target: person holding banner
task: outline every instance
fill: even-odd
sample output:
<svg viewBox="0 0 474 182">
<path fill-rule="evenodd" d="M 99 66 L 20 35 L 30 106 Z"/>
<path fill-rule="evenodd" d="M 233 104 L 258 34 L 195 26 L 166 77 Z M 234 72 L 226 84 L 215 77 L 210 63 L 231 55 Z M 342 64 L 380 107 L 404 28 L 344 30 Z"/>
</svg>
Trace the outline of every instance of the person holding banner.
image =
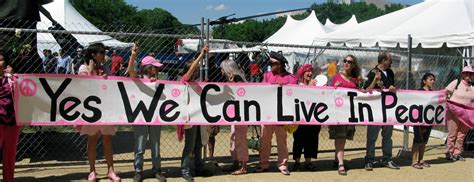
<svg viewBox="0 0 474 182">
<path fill-rule="evenodd" d="M 108 125 L 106 126 L 87 125 L 78 127 L 82 135 L 87 135 L 87 152 L 90 168 L 90 173 L 88 177 L 88 181 L 97 181 L 97 175 L 95 167 L 96 153 L 97 140 L 100 134 L 102 138 L 103 145 L 104 155 L 107 162 L 108 169 L 108 173 L 107 177 L 113 181 L 117 182 L 121 181 L 120 177 L 114 172 L 113 159 L 112 136 L 115 135 L 115 126 Z M 89 45 L 85 52 L 84 59 L 84 64 L 79 67 L 78 74 L 81 75 L 101 75 L 101 71 L 99 68 L 99 64 L 104 62 L 105 58 L 105 48 L 104 44 L 100 43 L 96 43 Z"/>
<path fill-rule="evenodd" d="M 399 167 L 392 159 L 392 139 L 393 125 L 388 125 L 384 126 L 367 126 L 367 147 L 365 159 L 365 168 L 368 172 L 373 170 L 373 163 L 375 160 L 375 144 L 377 140 L 379 132 L 381 129 L 382 139 L 382 148 L 383 154 L 382 161 L 382 165 L 389 168 L 394 169 L 399 169 Z M 378 65 L 370 71 L 368 75 L 367 74 L 368 79 L 363 87 L 367 90 L 378 89 L 389 89 L 390 92 L 395 92 L 396 90 L 394 76 L 394 72 L 390 69 L 392 62 L 392 57 L 390 53 L 386 51 L 382 51 L 378 56 Z"/>
<path fill-rule="evenodd" d="M 343 175 L 347 175 L 346 168 L 344 162 L 344 151 L 346 140 L 352 140 L 355 133 L 355 125 L 336 125 L 334 126 L 329 126 L 329 138 L 334 139 L 335 143 L 335 157 L 334 166 L 338 168 L 338 174 Z M 343 61 L 343 70 L 340 72 L 335 74 L 331 82 L 330 86 L 334 86 L 336 88 L 340 87 L 347 88 L 357 89 L 359 81 L 360 73 L 360 68 L 354 55 L 349 54 Z"/>
<path fill-rule="evenodd" d="M 297 129 L 293 134 L 294 139 L 293 144 L 293 158 L 295 161 L 293 169 L 296 171 L 302 170 L 303 168 L 310 171 L 314 171 L 315 169 L 311 162 L 311 158 L 317 158 L 318 152 L 319 132 L 320 134 L 321 126 L 319 125 L 299 125 Z M 298 69 L 297 73 L 297 77 L 301 85 L 312 85 L 312 86 L 316 85 L 316 80 L 312 79 L 313 75 L 313 68 L 311 64 L 305 64 Z M 304 149 L 305 162 L 303 166 L 301 166 L 300 159 Z"/>
<path fill-rule="evenodd" d="M 412 150 L 412 167 L 413 167 L 417 169 L 423 169 L 423 167 L 430 167 L 430 164 L 424 161 L 423 162 L 423 157 L 426 145 L 430 136 L 432 126 L 413 126 L 414 136 Z M 421 82 L 422 87 L 417 90 L 427 91 L 431 91 L 435 81 L 435 78 L 434 74 L 430 73 L 425 73 L 422 78 L 422 84 Z"/>
<path fill-rule="evenodd" d="M 272 136 L 274 132 L 276 134 L 278 154 L 278 167 L 280 171 L 283 175 L 289 175 L 290 173 L 288 169 L 288 159 L 289 155 L 287 145 L 287 133 L 282 125 L 262 125 L 262 132 L 261 141 L 259 146 L 260 158 L 260 165 L 255 172 L 263 172 L 268 171 L 269 165 L 269 158 L 271 150 Z M 264 74 L 262 83 L 270 83 L 283 85 L 286 84 L 297 84 L 297 78 L 293 75 L 286 71 L 285 67 L 288 62 L 282 54 L 272 51 L 270 54 L 270 61 L 271 71 Z"/>
<path fill-rule="evenodd" d="M 239 175 L 247 173 L 247 162 L 249 159 L 247 140 L 247 133 L 248 129 L 246 125 L 231 125 L 230 151 L 232 158 L 234 162 L 232 175 Z M 226 78 L 227 82 L 239 83 L 240 82 L 247 82 L 244 72 L 241 70 L 235 61 L 229 59 L 225 59 L 227 60 L 222 61 L 220 65 L 222 75 Z"/>
<path fill-rule="evenodd" d="M 3 171 L 2 173 L 4 181 L 9 182 L 14 181 L 14 173 L 16 157 L 17 145 L 18 142 L 20 129 L 16 122 L 13 99 L 13 91 L 11 75 L 6 69 L 6 61 L 3 59 L 5 58 L 3 53 L 0 53 L 0 143 L 1 153 L 3 154 L 2 159 L 3 164 L 2 167 Z"/>
<path fill-rule="evenodd" d="M 177 128 L 178 136 L 178 140 L 181 141 L 184 135 L 185 142 L 182 154 L 181 163 L 182 177 L 187 181 L 195 181 L 191 172 L 191 156 L 194 156 L 194 167 L 197 176 L 211 176 L 212 172 L 204 169 L 204 164 L 202 158 L 202 147 L 206 145 L 209 138 L 209 134 L 206 126 L 202 126 L 178 125 Z M 199 74 L 199 66 L 205 55 L 208 51 L 208 47 L 206 44 L 201 50 L 200 55 L 191 62 L 187 62 L 183 71 L 184 74 L 181 79 L 182 82 L 191 82 L 196 80 Z"/>
<path fill-rule="evenodd" d="M 460 78 L 451 82 L 446 88 L 447 91 L 450 96 L 447 105 L 449 109 L 447 110 L 449 111 L 447 116 L 448 120 L 447 123 L 448 129 L 447 148 L 446 157 L 448 160 L 459 161 L 465 161 L 464 157 L 462 156 L 464 139 L 466 135 L 469 130 L 469 128 L 462 120 L 461 114 L 462 112 L 474 107 L 474 89 L 472 83 L 474 79 L 474 70 L 472 66 L 467 66 L 463 68 Z M 463 107 L 449 107 L 455 104 Z M 470 118 L 471 120 L 474 118 Z"/>
<path fill-rule="evenodd" d="M 161 182 L 165 182 L 166 180 L 161 171 L 160 141 L 161 131 L 161 126 L 157 125 L 152 126 L 142 125 L 134 126 L 134 138 L 135 142 L 134 167 L 135 173 L 133 178 L 135 182 L 139 182 L 143 181 L 143 164 L 145 149 L 148 140 L 149 143 L 152 154 L 151 153 L 152 161 L 152 171 L 156 179 Z M 141 60 L 141 74 L 138 78 L 150 79 L 152 82 L 156 80 L 156 76 L 159 71 L 158 69 L 163 66 L 161 63 L 151 56 L 147 56 Z M 135 60 L 137 56 L 138 52 L 138 45 L 134 44 L 131 50 L 131 54 L 129 59 L 128 68 L 128 72 L 131 79 L 137 78 L 134 67 Z"/>
</svg>

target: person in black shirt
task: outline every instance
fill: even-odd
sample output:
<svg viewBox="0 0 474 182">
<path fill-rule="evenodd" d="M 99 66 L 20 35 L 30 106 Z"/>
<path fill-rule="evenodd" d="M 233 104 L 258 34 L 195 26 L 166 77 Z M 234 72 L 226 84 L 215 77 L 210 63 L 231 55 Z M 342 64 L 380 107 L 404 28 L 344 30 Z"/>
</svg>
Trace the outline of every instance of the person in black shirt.
<svg viewBox="0 0 474 182">
<path fill-rule="evenodd" d="M 414 136 L 413 144 L 412 149 L 412 167 L 416 168 L 417 169 L 423 169 L 423 167 L 430 167 L 430 164 L 424 161 L 423 158 L 425 147 L 428 141 L 432 127 L 433 126 L 413 126 Z M 422 80 L 421 84 L 423 86 L 417 90 L 427 91 L 431 91 L 435 81 L 435 76 L 431 73 L 425 73 L 423 77 L 422 76 Z"/>
<path fill-rule="evenodd" d="M 382 130 L 382 150 L 383 152 L 382 165 L 392 169 L 399 169 L 399 167 L 396 163 L 392 161 L 392 139 L 393 125 L 388 125 L 384 126 L 367 126 L 367 147 L 365 159 L 365 168 L 368 172 L 373 170 L 373 163 L 375 159 L 375 144 L 377 140 L 380 129 Z M 389 52 L 384 51 L 379 54 L 378 59 L 378 65 L 370 71 L 368 75 L 368 79 L 364 87 L 366 90 L 377 89 L 389 89 L 390 92 L 395 92 L 396 88 L 394 85 L 394 72 L 390 69 L 392 62 L 392 57 Z"/>
</svg>

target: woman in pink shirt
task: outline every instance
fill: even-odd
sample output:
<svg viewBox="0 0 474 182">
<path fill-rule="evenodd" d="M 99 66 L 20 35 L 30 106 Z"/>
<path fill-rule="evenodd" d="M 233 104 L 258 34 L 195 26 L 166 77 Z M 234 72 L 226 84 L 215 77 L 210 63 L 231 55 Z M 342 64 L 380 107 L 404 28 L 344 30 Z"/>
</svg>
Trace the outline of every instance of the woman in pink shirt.
<svg viewBox="0 0 474 182">
<path fill-rule="evenodd" d="M 287 145 L 287 133 L 282 125 L 262 125 L 262 135 L 260 139 L 259 151 L 260 153 L 260 165 L 256 172 L 261 172 L 268 171 L 269 165 L 269 158 L 271 150 L 271 146 L 272 136 L 274 132 L 276 135 L 277 140 L 278 158 L 278 167 L 281 173 L 285 175 L 289 175 L 290 173 L 288 169 L 288 157 L 289 157 Z M 297 84 L 297 78 L 293 75 L 285 70 L 285 66 L 287 62 L 283 55 L 272 51 L 270 54 L 270 58 L 271 72 L 265 73 L 263 79 L 263 83 L 288 84 Z"/>
<path fill-rule="evenodd" d="M 15 166 L 17 145 L 19 137 L 19 127 L 16 122 L 13 99 L 13 88 L 10 83 L 11 81 L 11 74 L 12 70 L 8 71 L 4 70 L 6 66 L 3 53 L 0 53 L 0 149 L 3 156 L 2 160 L 3 164 L 2 168 L 3 170 L 3 181 L 10 182 L 14 181 L 14 172 Z"/>
<path fill-rule="evenodd" d="M 87 151 L 90 168 L 90 173 L 88 177 L 88 181 L 93 182 L 97 181 L 97 175 L 95 167 L 96 154 L 96 150 L 97 142 L 99 135 L 102 135 L 102 139 L 103 145 L 104 155 L 107 162 L 108 169 L 108 173 L 107 177 L 115 182 L 121 181 L 120 177 L 115 174 L 113 163 L 113 158 L 112 137 L 115 133 L 115 126 L 110 125 L 96 126 L 88 125 L 84 125 L 79 128 L 81 135 L 87 135 Z M 100 70 L 98 65 L 105 60 L 105 46 L 101 43 L 96 43 L 90 45 L 85 52 L 84 64 L 80 66 L 78 73 L 80 75 L 100 75 L 101 70 Z"/>
<path fill-rule="evenodd" d="M 449 160 L 454 160 L 465 161 L 464 157 L 461 155 L 463 151 L 463 145 L 464 139 L 466 135 L 469 130 L 469 127 L 462 123 L 459 119 L 455 112 L 448 110 L 447 121 L 448 128 L 447 149 L 446 158 Z M 467 66 L 463 68 L 460 79 L 452 81 L 446 88 L 447 91 L 450 96 L 449 99 L 450 101 L 470 107 L 474 107 L 474 89 L 472 83 L 474 75 L 474 70 L 471 66 Z"/>
<path fill-rule="evenodd" d="M 343 175 L 347 175 L 346 169 L 344 163 L 344 150 L 345 144 L 347 139 L 352 140 L 355 132 L 355 125 L 335 125 L 333 126 L 329 126 L 329 138 L 335 140 L 335 160 L 334 164 L 338 169 L 338 174 Z M 357 89 L 358 81 L 360 74 L 360 68 L 358 65 L 356 57 L 352 55 L 347 55 L 343 62 L 343 70 L 340 72 L 335 74 L 330 85 L 330 86 Z"/>
</svg>

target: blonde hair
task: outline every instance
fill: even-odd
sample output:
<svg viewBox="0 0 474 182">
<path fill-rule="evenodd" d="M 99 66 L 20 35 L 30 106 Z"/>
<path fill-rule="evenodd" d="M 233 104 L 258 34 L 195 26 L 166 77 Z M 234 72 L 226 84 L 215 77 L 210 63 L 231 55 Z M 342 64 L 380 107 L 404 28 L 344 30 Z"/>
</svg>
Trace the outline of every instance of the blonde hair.
<svg viewBox="0 0 474 182">
<path fill-rule="evenodd" d="M 220 65 L 221 69 L 223 70 L 226 75 L 229 74 L 237 75 L 241 77 L 244 81 L 245 82 L 247 82 L 244 72 L 240 69 L 236 62 L 232 60 L 227 59 L 223 61 L 222 61 Z"/>
</svg>

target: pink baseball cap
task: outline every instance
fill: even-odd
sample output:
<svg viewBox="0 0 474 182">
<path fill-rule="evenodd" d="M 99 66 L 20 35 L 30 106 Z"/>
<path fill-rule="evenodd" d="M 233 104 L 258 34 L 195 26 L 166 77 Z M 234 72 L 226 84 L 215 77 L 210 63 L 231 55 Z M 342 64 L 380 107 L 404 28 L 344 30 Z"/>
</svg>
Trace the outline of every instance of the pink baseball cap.
<svg viewBox="0 0 474 182">
<path fill-rule="evenodd" d="M 465 66 L 462 71 L 462 73 L 467 73 L 465 72 L 470 73 L 474 73 L 474 70 L 472 66 Z"/>
<path fill-rule="evenodd" d="M 142 66 L 151 65 L 155 66 L 156 67 L 160 67 L 164 65 L 162 64 L 157 60 L 151 56 L 147 56 L 143 58 L 141 64 Z"/>
</svg>

